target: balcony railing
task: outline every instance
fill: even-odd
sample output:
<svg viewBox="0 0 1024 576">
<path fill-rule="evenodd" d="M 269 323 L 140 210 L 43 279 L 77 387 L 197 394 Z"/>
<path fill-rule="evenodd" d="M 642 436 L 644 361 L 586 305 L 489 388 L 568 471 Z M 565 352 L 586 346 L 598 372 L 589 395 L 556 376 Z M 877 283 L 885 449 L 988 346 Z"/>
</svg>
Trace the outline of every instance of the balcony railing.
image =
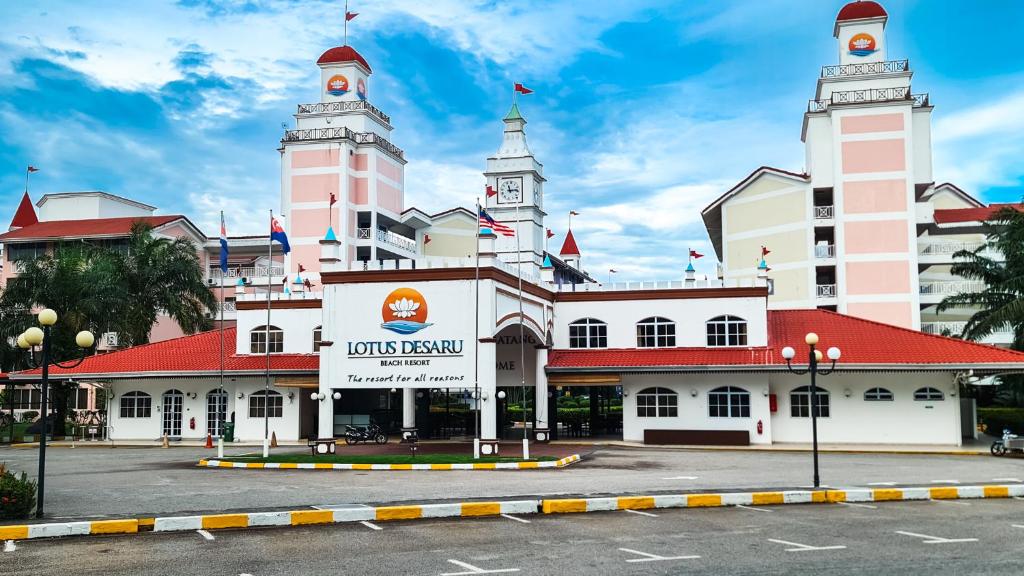
<svg viewBox="0 0 1024 576">
<path fill-rule="evenodd" d="M 375 236 L 375 237 L 378 242 L 403 249 L 412 252 L 416 252 L 416 242 L 413 240 L 392 232 L 385 230 L 377 229 L 374 236 L 372 228 L 357 228 L 357 239 L 368 240 Z"/>
<path fill-rule="evenodd" d="M 877 62 L 826 66 L 822 66 L 821 75 L 822 78 L 830 78 L 865 75 L 894 73 L 905 72 L 909 70 L 909 61 L 905 60 L 900 60 Z"/>
<path fill-rule="evenodd" d="M 963 321 L 941 321 L 937 322 L 921 322 L 921 331 L 929 334 L 959 336 L 962 333 L 967 323 Z M 1012 335 L 1013 331 L 1011 327 L 1007 326 L 1002 326 L 993 332 L 997 335 Z"/>
<path fill-rule="evenodd" d="M 808 112 L 813 113 L 826 111 L 828 107 L 836 105 L 864 103 L 891 102 L 906 100 L 912 101 L 914 107 L 929 106 L 929 94 L 910 94 L 910 87 L 892 87 L 880 89 L 867 89 L 833 92 L 830 99 L 822 100 L 810 100 L 808 104 Z"/>
<path fill-rule="evenodd" d="M 834 215 L 834 210 L 832 205 L 828 205 L 824 206 L 815 206 L 815 216 L 814 216 L 816 220 L 826 220 L 833 219 Z"/>
<path fill-rule="evenodd" d="M 223 274 L 224 278 L 245 278 L 256 279 L 268 277 L 268 270 L 266 266 L 249 266 L 247 267 L 229 267 L 226 273 Z M 217 279 L 221 278 L 222 272 L 219 266 L 210 266 L 208 278 Z M 280 276 L 284 275 L 284 268 L 281 266 L 271 266 L 269 272 L 269 276 Z"/>
<path fill-rule="evenodd" d="M 390 118 L 368 102 L 360 100 L 358 101 L 348 101 L 326 102 L 310 104 L 298 104 L 298 115 L 310 114 L 323 114 L 366 110 L 386 124 L 390 125 Z"/>
<path fill-rule="evenodd" d="M 920 294 L 925 295 L 951 295 L 972 292 L 980 292 L 986 288 L 985 282 L 957 280 L 959 281 L 924 281 L 920 283 L 919 290 Z"/>
<path fill-rule="evenodd" d="M 286 131 L 282 142 L 297 142 L 331 140 L 348 140 L 356 144 L 367 144 L 376 146 L 382 150 L 400 160 L 404 160 L 404 152 L 384 138 L 372 132 L 355 132 L 347 128 L 341 127 L 339 128 L 323 128 L 292 130 Z"/>
<path fill-rule="evenodd" d="M 816 294 L 818 299 L 836 298 L 837 294 L 836 285 L 834 284 L 816 284 Z"/>
<path fill-rule="evenodd" d="M 820 259 L 830 259 L 835 258 L 835 247 L 832 243 L 828 245 L 815 245 L 815 258 Z"/>
<path fill-rule="evenodd" d="M 973 252 L 987 245 L 983 242 L 936 242 L 923 245 L 920 251 L 921 255 L 951 255 L 962 250 Z"/>
</svg>

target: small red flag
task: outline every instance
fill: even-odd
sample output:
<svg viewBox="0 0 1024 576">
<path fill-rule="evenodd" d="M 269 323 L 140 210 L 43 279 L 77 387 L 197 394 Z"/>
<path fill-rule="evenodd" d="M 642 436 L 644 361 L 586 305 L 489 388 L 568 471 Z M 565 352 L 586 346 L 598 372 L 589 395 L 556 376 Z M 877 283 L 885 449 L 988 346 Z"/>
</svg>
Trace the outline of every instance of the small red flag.
<svg viewBox="0 0 1024 576">
<path fill-rule="evenodd" d="M 337 201 L 337 199 L 334 193 L 330 193 L 329 203 L 329 207 L 332 207 Z"/>
<path fill-rule="evenodd" d="M 555 236 L 555 235 L 550 228 L 547 228 L 546 231 L 546 237 L 550 239 L 551 238 Z"/>
<path fill-rule="evenodd" d="M 497 193 L 492 186 L 488 185 L 487 185 L 485 189 L 486 195 L 487 197 L 491 197 L 496 196 Z"/>
<path fill-rule="evenodd" d="M 609 269 L 609 273 L 616 273 L 618 272 L 614 269 Z"/>
<path fill-rule="evenodd" d="M 26 170 L 30 173 L 38 172 L 40 170 L 39 169 L 33 166 L 29 165 Z"/>
<path fill-rule="evenodd" d="M 704 255 L 699 253 L 692 249 L 689 250 L 689 255 L 691 258 L 698 259 L 704 256 Z"/>
<path fill-rule="evenodd" d="M 767 256 L 771 251 L 766 247 L 765 246 L 761 246 L 762 256 L 763 257 Z"/>
<path fill-rule="evenodd" d="M 358 16 L 358 13 L 352 12 L 347 11 L 345 15 L 346 22 L 352 20 Z"/>
<path fill-rule="evenodd" d="M 533 90 L 530 89 L 519 83 L 514 83 L 514 91 L 524 95 L 533 93 Z"/>
<path fill-rule="evenodd" d="M 298 273 L 301 273 L 305 271 L 305 270 L 304 266 L 300 263 L 298 265 Z"/>
<path fill-rule="evenodd" d="M 424 234 L 424 239 L 423 241 L 424 245 L 428 244 L 431 240 L 429 234 Z"/>
<path fill-rule="evenodd" d="M 569 212 L 570 217 L 571 216 L 578 216 L 581 214 L 578 212 L 573 210 Z"/>
<path fill-rule="evenodd" d="M 312 287 L 312 285 L 309 279 L 307 278 L 303 280 L 303 284 L 306 289 L 311 289 Z"/>
</svg>

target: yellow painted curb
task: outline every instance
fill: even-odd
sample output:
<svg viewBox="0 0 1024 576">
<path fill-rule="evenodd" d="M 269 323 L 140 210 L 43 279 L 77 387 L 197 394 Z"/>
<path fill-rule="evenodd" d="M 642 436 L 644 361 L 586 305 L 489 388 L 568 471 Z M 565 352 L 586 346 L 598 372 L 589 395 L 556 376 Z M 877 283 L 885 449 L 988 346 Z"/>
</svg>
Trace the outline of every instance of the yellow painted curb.
<svg viewBox="0 0 1024 576">
<path fill-rule="evenodd" d="M 0 526 L 0 540 L 20 540 L 28 538 L 29 528 L 27 525 L 14 525 L 12 526 Z"/>
<path fill-rule="evenodd" d="M 380 507 L 376 509 L 375 516 L 376 520 L 386 521 L 387 520 L 401 520 L 416 519 L 422 517 L 422 508 L 419 506 L 398 506 Z"/>
<path fill-rule="evenodd" d="M 983 486 L 983 498 L 1009 498 L 1009 490 L 1008 486 Z"/>
<path fill-rule="evenodd" d="M 333 523 L 333 512 L 329 510 L 311 510 L 309 511 L 294 511 L 290 513 L 290 521 L 291 525 L 305 525 Z"/>
<path fill-rule="evenodd" d="M 641 496 L 635 497 L 618 497 L 617 504 L 618 509 L 630 509 L 634 510 L 655 508 L 655 497 Z"/>
<path fill-rule="evenodd" d="M 696 494 L 694 495 L 687 495 L 686 503 L 687 507 L 718 507 L 722 505 L 722 494 Z"/>
<path fill-rule="evenodd" d="M 501 514 L 501 505 L 497 502 L 480 502 L 478 503 L 463 503 L 461 506 L 461 516 L 489 516 Z"/>
<path fill-rule="evenodd" d="M 113 534 L 138 533 L 139 523 L 138 519 L 131 519 L 129 520 L 118 520 L 96 521 L 91 522 L 90 530 L 90 534 Z"/>
<path fill-rule="evenodd" d="M 545 514 L 587 512 L 587 499 L 562 499 L 560 500 L 542 500 L 542 512 Z"/>
<path fill-rule="evenodd" d="M 248 526 L 248 514 L 221 514 L 219 515 L 208 515 L 202 517 L 202 528 L 208 530 L 213 529 L 244 528 Z"/>
<path fill-rule="evenodd" d="M 929 489 L 929 494 L 932 499 L 957 499 L 959 495 L 957 487 L 936 487 Z M 900 498 L 902 495 L 902 491 L 893 491 L 900 493 Z M 879 500 L 876 490 L 876 500 Z M 886 498 L 889 499 L 900 499 L 898 498 Z"/>
<path fill-rule="evenodd" d="M 752 494 L 752 505 L 763 505 L 784 504 L 784 495 L 780 492 L 757 492 Z"/>
</svg>

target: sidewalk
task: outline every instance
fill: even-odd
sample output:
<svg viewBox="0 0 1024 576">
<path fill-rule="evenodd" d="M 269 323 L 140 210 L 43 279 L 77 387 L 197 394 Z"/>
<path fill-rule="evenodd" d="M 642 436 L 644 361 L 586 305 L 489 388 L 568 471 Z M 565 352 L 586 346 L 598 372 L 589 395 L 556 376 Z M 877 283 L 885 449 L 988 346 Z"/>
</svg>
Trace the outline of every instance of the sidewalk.
<svg viewBox="0 0 1024 576">
<path fill-rule="evenodd" d="M 965 439 L 962 446 L 946 445 L 893 444 L 827 444 L 819 443 L 818 450 L 824 453 L 868 454 L 872 453 L 883 454 L 917 454 L 973 456 L 990 454 L 990 445 L 995 438 L 983 436 L 977 440 Z M 811 452 L 813 448 L 810 443 L 796 443 L 754 444 L 746 446 L 669 445 L 656 445 L 618 440 L 602 439 L 574 439 L 553 441 L 552 445 L 612 446 L 616 447 L 663 450 L 725 451 L 784 452 Z"/>
</svg>

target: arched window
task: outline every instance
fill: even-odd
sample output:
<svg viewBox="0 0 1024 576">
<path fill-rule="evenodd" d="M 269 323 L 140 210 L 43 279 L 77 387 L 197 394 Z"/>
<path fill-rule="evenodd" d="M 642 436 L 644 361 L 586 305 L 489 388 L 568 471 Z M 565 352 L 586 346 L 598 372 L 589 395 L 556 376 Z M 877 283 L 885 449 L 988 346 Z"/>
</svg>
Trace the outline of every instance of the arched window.
<svg viewBox="0 0 1024 576">
<path fill-rule="evenodd" d="M 227 392 L 218 388 L 211 391 L 207 394 L 207 432 L 213 436 L 219 436 L 222 434 L 221 423 L 227 419 L 227 414 L 228 396 Z"/>
<path fill-rule="evenodd" d="M 262 418 L 266 417 L 275 418 L 279 418 L 283 416 L 283 397 L 279 392 L 271 390 L 272 391 L 260 391 L 250 394 L 249 399 L 249 418 Z"/>
<path fill-rule="evenodd" d="M 146 418 L 151 417 L 152 405 L 152 397 L 147 393 L 139 391 L 131 391 L 122 395 L 120 399 L 120 418 Z"/>
<path fill-rule="evenodd" d="M 313 344 L 312 348 L 314 353 L 319 353 L 320 349 L 322 337 L 322 326 L 318 326 L 313 329 Z"/>
<path fill-rule="evenodd" d="M 708 393 L 709 411 L 709 417 L 738 417 L 745 418 L 750 417 L 750 394 L 744 389 L 732 386 L 726 386 L 713 389 Z"/>
<path fill-rule="evenodd" d="M 637 417 L 678 417 L 678 397 L 676 393 L 666 388 L 656 387 L 641 390 L 636 396 L 637 404 Z"/>
<path fill-rule="evenodd" d="M 918 388 L 914 393 L 914 401 L 940 401 L 944 400 L 944 394 L 938 389 L 931 387 Z"/>
<path fill-rule="evenodd" d="M 592 318 L 585 318 L 572 322 L 569 326 L 569 348 L 607 348 L 607 325 L 602 321 Z"/>
<path fill-rule="evenodd" d="M 879 387 L 868 389 L 864 394 L 864 401 L 894 401 L 894 394 L 888 389 Z"/>
<path fill-rule="evenodd" d="M 267 325 L 263 325 L 252 329 L 250 333 L 250 352 L 254 354 L 263 354 L 267 353 L 267 344 L 269 335 L 269 353 L 279 353 L 283 352 L 283 331 L 279 328 L 275 326 L 269 326 L 269 333 Z"/>
<path fill-rule="evenodd" d="M 743 319 L 739 317 L 728 315 L 722 315 L 711 319 L 706 323 L 707 343 L 708 347 L 727 346 L 743 346 L 747 345 L 747 322 Z"/>
<path fill-rule="evenodd" d="M 810 386 L 802 386 L 792 390 L 790 397 L 792 417 L 810 417 Z M 817 417 L 830 417 L 829 391 L 817 386 L 816 399 Z"/>
<path fill-rule="evenodd" d="M 640 321 L 637 325 L 637 346 L 641 348 L 666 347 L 672 347 L 676 346 L 676 340 L 675 323 L 667 318 L 661 317 L 650 317 Z"/>
</svg>

